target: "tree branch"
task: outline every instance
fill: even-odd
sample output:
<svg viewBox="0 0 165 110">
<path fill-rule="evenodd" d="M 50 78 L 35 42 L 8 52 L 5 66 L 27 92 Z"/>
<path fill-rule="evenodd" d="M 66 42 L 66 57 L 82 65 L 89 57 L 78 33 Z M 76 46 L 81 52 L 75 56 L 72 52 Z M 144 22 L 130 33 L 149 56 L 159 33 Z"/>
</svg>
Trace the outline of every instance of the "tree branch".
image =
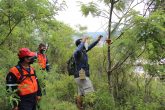
<svg viewBox="0 0 165 110">
<path fill-rule="evenodd" d="M 95 16 L 102 17 L 108 19 L 109 19 L 109 17 L 102 15 L 93 15 Z"/>
<path fill-rule="evenodd" d="M 111 44 L 112 44 L 118 40 L 120 38 L 121 38 L 124 33 L 132 27 L 132 25 L 135 25 L 133 24 L 130 26 L 122 32 L 121 33 Z"/>
<path fill-rule="evenodd" d="M 12 32 L 16 26 L 20 23 L 20 22 L 21 21 L 17 22 L 11 29 L 10 28 L 8 33 L 2 42 L 1 41 L 0 45 L 3 45 Z"/>
<path fill-rule="evenodd" d="M 152 0 L 150 4 L 148 6 L 143 15 L 143 17 L 146 16 L 148 10 L 155 0 Z"/>
<path fill-rule="evenodd" d="M 111 70 L 112 73 L 115 69 L 119 68 L 130 56 L 135 52 L 133 52 L 129 53 L 129 55 L 120 63 L 119 61 Z"/>
<path fill-rule="evenodd" d="M 119 25 L 121 25 L 121 22 L 123 19 L 130 11 L 132 9 L 139 4 L 143 2 L 143 1 L 140 2 L 131 7 L 131 6 L 133 3 L 133 1 L 132 1 L 129 6 L 128 9 L 120 19 L 113 30 L 111 31 L 114 32 L 116 30 Z"/>
<path fill-rule="evenodd" d="M 113 9 L 113 12 L 118 19 L 120 19 L 120 18 L 114 11 Z"/>
<path fill-rule="evenodd" d="M 112 73 L 114 70 L 119 68 L 130 56 L 134 53 L 136 52 L 134 51 L 130 53 L 129 54 L 121 63 L 119 62 L 118 61 L 116 65 L 115 63 L 115 65 L 111 70 Z M 137 57 L 138 58 L 145 52 L 145 48 L 144 49 Z M 146 48 L 146 43 L 145 41 L 145 46 Z M 129 51 L 125 53 L 127 53 L 130 51 L 128 50 Z"/>
</svg>

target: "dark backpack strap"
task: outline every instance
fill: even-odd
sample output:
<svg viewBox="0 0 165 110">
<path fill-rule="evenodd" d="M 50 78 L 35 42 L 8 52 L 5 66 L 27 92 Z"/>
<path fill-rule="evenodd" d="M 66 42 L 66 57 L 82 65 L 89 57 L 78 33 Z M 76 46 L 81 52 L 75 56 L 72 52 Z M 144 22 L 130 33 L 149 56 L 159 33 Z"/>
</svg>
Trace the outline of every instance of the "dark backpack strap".
<svg viewBox="0 0 165 110">
<path fill-rule="evenodd" d="M 75 71 L 76 73 L 77 71 L 77 65 L 78 61 L 77 63 L 73 54 L 72 56 L 74 61 Z"/>
<path fill-rule="evenodd" d="M 22 82 L 24 74 L 23 76 L 23 72 L 22 69 L 20 65 L 17 65 L 16 67 L 18 70 L 21 76 L 20 75 L 19 82 L 21 81 Z"/>
<path fill-rule="evenodd" d="M 36 72 L 33 68 L 32 68 L 34 72 L 34 74 L 29 75 L 31 76 L 35 76 L 37 79 Z"/>
<path fill-rule="evenodd" d="M 34 73 L 35 74 L 30 74 L 28 71 L 28 74 L 24 75 L 22 69 L 23 68 L 19 65 L 16 66 L 16 67 L 18 70 L 21 76 L 20 77 L 18 81 L 18 83 L 20 83 L 24 81 L 27 77 L 35 76 L 36 77 L 35 71 L 33 69 Z M 25 78 L 22 77 L 26 76 L 25 77 Z M 32 79 L 31 78 L 31 80 L 32 80 Z"/>
</svg>

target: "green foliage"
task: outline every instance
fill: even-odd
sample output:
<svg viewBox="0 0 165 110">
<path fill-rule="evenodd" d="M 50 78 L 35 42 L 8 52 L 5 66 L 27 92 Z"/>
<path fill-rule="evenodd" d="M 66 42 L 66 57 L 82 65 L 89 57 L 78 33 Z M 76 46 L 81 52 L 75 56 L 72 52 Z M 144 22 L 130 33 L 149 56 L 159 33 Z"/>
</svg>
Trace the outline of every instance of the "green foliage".
<svg viewBox="0 0 165 110">
<path fill-rule="evenodd" d="M 126 0 L 120 0 L 115 6 L 116 9 L 120 11 L 123 11 L 125 9 L 126 5 L 125 4 Z"/>
<path fill-rule="evenodd" d="M 72 48 L 75 47 L 71 44 L 73 43 L 72 39 L 72 36 L 74 32 L 74 30 L 68 26 L 60 22 L 55 21 L 51 21 L 50 24 L 49 28 L 48 29 L 52 27 L 53 28 L 50 32 L 51 35 L 47 37 L 46 41 L 49 45 L 48 53 L 46 53 L 50 55 L 48 57 L 49 59 L 51 64 L 59 64 L 58 67 L 58 71 L 63 72 L 61 73 L 65 73 L 66 71 L 66 65 L 67 67 L 66 63 L 70 56 L 71 56 L 72 52 L 73 51 L 69 51 L 74 49 Z M 54 27 L 56 28 L 58 29 L 54 29 Z M 62 60 L 61 58 L 62 56 Z"/>
<path fill-rule="evenodd" d="M 36 1 L 30 0 L 25 1 L 19 0 L 2 0 L 0 1 L 1 11 L 1 15 L 2 19 L 0 24 L 0 28 L 2 28 L 2 30 L 6 30 L 1 33 L 1 46 L 6 41 L 8 37 L 13 38 L 11 35 L 15 28 L 22 23 L 28 23 L 32 24 L 36 21 L 41 21 L 39 20 L 45 19 L 49 17 L 54 15 L 54 10 L 50 4 L 47 0 L 34 0 Z"/>
<path fill-rule="evenodd" d="M 1 58 L 0 59 L 0 65 L 1 65 L 0 69 L 3 69 L 7 71 L 7 69 L 8 69 L 14 65 L 12 64 L 16 64 L 18 60 L 17 57 L 16 53 L 11 52 L 13 51 L 8 50 L 7 46 L 6 48 L 0 48 L 0 54 Z"/>
<path fill-rule="evenodd" d="M 91 79 L 95 90 L 95 92 L 85 96 L 84 103 L 86 110 L 164 110 L 165 106 L 164 93 L 165 89 L 164 82 L 159 80 L 159 76 L 164 75 L 164 65 L 159 63 L 160 59 L 164 58 L 164 53 L 165 43 L 164 34 L 165 30 L 164 26 L 165 18 L 164 11 L 160 10 L 157 10 L 147 17 L 137 16 L 138 13 L 134 11 L 130 11 L 125 17 L 130 21 L 128 26 L 133 25 L 131 28 L 122 30 L 124 32 L 120 38 L 117 41 L 115 33 L 112 38 L 113 44 L 111 44 L 112 81 L 113 89 L 109 89 L 107 74 L 107 55 L 106 53 L 107 49 L 105 44 L 103 47 L 96 47 L 89 53 L 89 59 Z M 0 77 L 0 110 L 7 110 L 11 109 L 13 105 L 12 101 L 18 102 L 19 100 L 14 92 L 6 92 L 5 83 L 5 77 L 11 67 L 16 65 L 18 60 L 17 55 L 19 47 L 27 47 L 34 51 L 37 51 L 38 45 L 41 42 L 49 44 L 47 54 L 52 69 L 49 73 L 40 70 L 37 63 L 33 64 L 33 65 L 36 70 L 39 81 L 42 88 L 46 85 L 47 95 L 43 95 L 42 99 L 39 103 L 40 108 L 44 110 L 76 110 L 75 99 L 77 92 L 77 88 L 73 77 L 69 77 L 66 73 L 66 62 L 70 57 L 72 55 L 75 48 L 72 37 L 75 31 L 67 25 L 54 19 L 54 15 L 61 9 L 47 0 L 0 0 L 0 34 Z M 86 16 L 90 14 L 97 16 L 101 14 L 101 10 L 96 3 L 92 2 L 88 4 L 82 4 L 81 9 L 84 15 Z M 123 0 L 115 3 L 115 9 L 124 12 L 131 0 Z M 135 68 L 140 65 L 144 68 L 144 74 L 141 75 L 135 72 Z M 111 4 L 111 0 L 101 0 L 106 6 Z M 120 30 L 118 25 L 114 25 L 114 29 Z M 136 64 L 136 60 L 142 60 L 142 63 Z M 79 29 L 86 30 L 85 26 Z"/>
<path fill-rule="evenodd" d="M 115 9 L 119 11 L 123 11 L 127 10 L 129 5 L 133 3 L 131 2 L 135 2 L 132 0 L 119 0 L 115 5 Z"/>
<path fill-rule="evenodd" d="M 2 56 L 0 60 L 1 60 L 0 66 L 1 64 L 2 66 L 0 68 L 0 91 L 1 89 L 0 94 L 0 109 L 4 110 L 8 110 L 12 108 L 13 106 L 13 101 L 16 103 L 18 103 L 19 99 L 15 92 L 16 91 L 11 91 L 9 90 L 8 92 L 6 91 L 5 78 L 8 71 L 8 69 L 12 66 L 7 62 L 3 62 L 5 61 L 1 59 L 6 59 L 6 61 L 7 61 L 11 62 L 10 61 L 14 63 L 15 61 L 14 62 L 15 58 L 11 56 L 13 56 L 13 53 L 9 51 L 4 52 L 4 50 L 2 51 L 1 49 L 0 54 Z M 11 59 L 12 58 L 14 59 Z"/>
<path fill-rule="evenodd" d="M 83 14 L 83 15 L 88 16 L 90 12 L 93 16 L 100 14 L 99 13 L 99 12 L 97 8 L 97 5 L 95 3 L 91 2 L 89 3 L 87 4 L 89 5 L 83 4 L 81 6 L 81 10 Z"/>
<path fill-rule="evenodd" d="M 48 110 L 52 110 L 50 109 L 57 110 L 65 110 L 67 108 L 68 110 L 72 110 L 76 109 L 75 105 L 73 104 L 74 102 L 74 96 L 76 92 L 75 90 L 76 90 L 74 82 L 74 79 L 65 74 L 60 74 L 56 72 L 56 68 L 54 66 L 53 70 L 50 70 L 52 71 L 46 74 L 48 74 L 46 79 L 43 79 L 46 80 L 46 96 L 43 96 L 42 101 L 41 99 L 40 105 L 41 109 Z M 42 75 L 42 73 L 38 73 L 38 77 Z M 39 80 L 43 80 L 41 77 L 40 78 Z"/>
<path fill-rule="evenodd" d="M 105 4 L 110 4 L 111 2 L 111 0 L 103 0 Z"/>
</svg>

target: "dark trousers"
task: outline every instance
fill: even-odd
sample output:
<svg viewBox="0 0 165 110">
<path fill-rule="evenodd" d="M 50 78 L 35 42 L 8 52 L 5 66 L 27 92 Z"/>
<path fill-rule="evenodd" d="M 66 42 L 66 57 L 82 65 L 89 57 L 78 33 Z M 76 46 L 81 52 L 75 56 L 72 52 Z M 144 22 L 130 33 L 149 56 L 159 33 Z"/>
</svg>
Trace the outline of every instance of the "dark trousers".
<svg viewBox="0 0 165 110">
<path fill-rule="evenodd" d="M 36 94 L 31 94 L 24 96 L 20 96 L 20 100 L 19 104 L 18 108 L 19 106 L 19 110 L 36 110 L 36 103 L 37 105 L 36 98 Z"/>
</svg>

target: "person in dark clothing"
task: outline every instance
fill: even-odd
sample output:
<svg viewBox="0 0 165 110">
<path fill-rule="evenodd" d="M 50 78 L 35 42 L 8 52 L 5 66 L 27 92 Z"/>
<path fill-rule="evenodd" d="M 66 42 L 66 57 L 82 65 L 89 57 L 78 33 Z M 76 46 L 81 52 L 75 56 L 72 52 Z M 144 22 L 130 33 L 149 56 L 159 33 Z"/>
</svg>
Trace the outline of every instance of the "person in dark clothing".
<svg viewBox="0 0 165 110">
<path fill-rule="evenodd" d="M 89 80 L 90 75 L 89 70 L 88 57 L 87 52 L 91 50 L 92 48 L 96 46 L 102 37 L 101 35 L 100 35 L 95 42 L 94 42 L 88 46 L 87 43 L 87 39 L 89 38 L 85 37 L 82 39 L 80 39 L 76 40 L 75 45 L 76 43 L 77 48 L 74 53 L 74 57 L 76 65 L 76 71 L 74 75 L 75 80 L 78 86 L 78 96 L 76 98 L 77 107 L 81 110 L 83 109 L 82 102 L 83 104 L 82 97 L 83 96 L 86 94 L 94 91 L 93 86 L 90 79 Z"/>
<path fill-rule="evenodd" d="M 28 48 L 21 48 L 18 53 L 19 61 L 17 65 L 11 68 L 9 72 L 6 77 L 6 87 L 8 92 L 12 90 L 12 91 L 16 91 L 16 92 L 20 98 L 19 104 L 17 106 L 17 104 L 13 102 L 14 106 L 13 110 L 36 110 L 36 105 L 39 100 L 40 100 L 42 95 L 38 81 L 35 71 L 33 67 L 31 67 L 31 64 L 35 61 L 36 57 L 36 56 L 35 52 L 31 52 Z"/>
</svg>

